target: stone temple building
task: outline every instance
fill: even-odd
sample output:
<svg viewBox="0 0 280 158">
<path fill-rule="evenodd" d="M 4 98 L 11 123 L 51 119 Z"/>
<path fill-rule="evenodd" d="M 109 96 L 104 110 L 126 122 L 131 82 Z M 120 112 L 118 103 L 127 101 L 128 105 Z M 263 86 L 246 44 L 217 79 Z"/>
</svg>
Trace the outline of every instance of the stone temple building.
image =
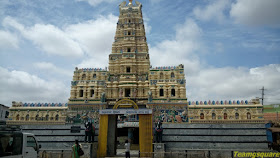
<svg viewBox="0 0 280 158">
<path fill-rule="evenodd" d="M 185 81 L 184 66 L 181 64 L 177 66 L 167 66 L 152 68 L 150 64 L 149 50 L 146 39 L 145 30 L 141 9 L 142 5 L 139 3 L 133 7 L 131 3 L 126 7 L 124 2 L 120 6 L 120 12 L 119 19 L 117 23 L 116 33 L 114 38 L 115 40 L 112 46 L 112 51 L 109 57 L 109 65 L 108 70 L 99 68 L 87 68 L 75 69 L 71 89 L 71 95 L 69 101 L 69 106 L 70 108 L 83 105 L 100 105 L 102 96 L 106 98 L 108 105 L 114 105 L 117 100 L 124 98 L 129 98 L 134 100 L 138 105 L 145 106 L 148 101 L 149 91 L 153 102 L 166 102 L 167 100 L 170 102 L 182 102 L 187 103 Z"/>
<path fill-rule="evenodd" d="M 127 6 L 124 1 L 120 6 L 120 13 L 113 44 L 112 45 L 112 51 L 109 55 L 109 64 L 108 69 L 96 68 L 75 68 L 71 90 L 71 95 L 68 103 L 70 111 L 92 110 L 95 111 L 101 107 L 104 108 L 113 108 L 116 103 L 120 100 L 126 98 L 134 101 L 139 108 L 154 107 L 161 105 L 179 105 L 181 112 L 187 111 L 187 103 L 185 82 L 184 65 L 180 64 L 177 66 L 167 66 L 151 67 L 149 54 L 142 12 L 142 5 L 136 1 L 136 6 L 130 2 Z"/>
<path fill-rule="evenodd" d="M 190 130 L 193 134 L 200 133 L 202 129 L 207 133 L 212 133 L 207 130 L 211 127 L 221 128 L 220 131 L 223 130 L 223 126 L 217 124 L 259 124 L 255 126 L 251 125 L 253 130 L 257 130 L 264 123 L 263 114 L 263 107 L 258 100 L 254 99 L 250 101 L 188 101 L 186 95 L 186 81 L 183 62 L 175 66 L 170 66 L 160 65 L 155 67 L 151 67 L 150 58 L 142 12 L 142 4 L 137 1 L 133 2 L 130 0 L 128 4 L 124 1 L 119 6 L 119 18 L 116 25 L 116 31 L 111 52 L 108 57 L 109 61 L 108 68 L 75 68 L 71 85 L 70 97 L 67 104 L 43 103 L 28 103 L 14 102 L 9 114 L 8 124 L 37 124 L 48 125 L 46 128 L 53 128 L 49 125 L 60 124 L 71 125 L 78 125 L 87 121 L 94 122 L 98 131 L 98 153 L 100 157 L 108 155 L 111 156 L 115 154 L 116 150 L 116 141 L 121 142 L 118 137 L 133 135 L 137 138 L 133 141 L 139 144 L 139 152 L 152 152 L 153 133 L 154 123 L 159 120 L 163 122 L 165 128 L 171 128 L 166 130 L 164 141 L 168 150 L 176 147 L 180 148 L 182 143 L 191 148 L 196 148 L 194 140 L 185 140 L 181 141 L 176 134 L 177 129 L 191 128 Z M 251 128 L 251 126 L 245 125 L 237 126 L 225 125 L 225 127 L 238 130 L 245 128 Z M 221 142 L 219 137 L 204 136 L 212 140 L 218 139 L 214 143 Z M 255 146 L 259 148 L 265 146 L 262 140 Z M 199 145 L 204 140 L 199 140 L 197 148 L 206 147 L 205 144 Z M 234 142 L 227 147 L 235 148 Z M 65 145 L 71 141 L 61 140 Z M 253 148 L 245 142 L 244 147 Z M 50 141 L 45 141 L 46 148 Z M 124 130 L 123 127 L 133 128 Z M 229 141 L 225 139 L 225 143 L 231 141 L 231 137 Z M 213 143 L 208 142 L 210 148 Z M 239 135 L 244 136 L 241 130 Z M 177 135 L 182 135 L 183 131 Z M 243 148 L 242 143 L 239 147 Z M 212 124 L 218 125 L 213 127 Z M 251 132 L 252 136 L 256 136 Z M 221 147 L 226 147 L 221 144 Z M 264 134 L 262 138 L 265 139 Z"/>
<path fill-rule="evenodd" d="M 263 120 L 262 106 L 257 100 L 247 101 L 205 101 L 195 102 L 187 101 L 186 92 L 186 82 L 183 63 L 176 66 L 162 66 L 152 67 L 150 61 L 149 50 L 146 37 L 142 11 L 142 4 L 137 1 L 133 4 L 131 0 L 127 5 L 125 1 L 119 5 L 120 14 L 117 23 L 115 36 L 111 52 L 108 57 L 109 61 L 108 68 L 75 68 L 71 85 L 70 97 L 67 104 L 56 103 L 28 103 L 14 102 L 11 108 L 11 113 L 8 122 L 12 124 L 15 120 L 18 124 L 18 120 L 24 124 L 29 123 L 34 123 L 37 121 L 43 121 L 48 124 L 55 124 L 54 119 L 48 119 L 50 111 L 56 111 L 56 115 L 60 117 L 58 124 L 65 123 L 73 123 L 85 118 L 97 123 L 99 122 L 99 110 L 104 109 L 112 109 L 116 108 L 117 103 L 121 101 L 125 103 L 133 102 L 139 108 L 153 109 L 153 120 L 161 120 L 164 122 L 181 123 L 179 122 L 213 123 L 213 120 L 217 120 L 227 122 L 234 122 L 242 123 L 241 119 L 247 122 L 254 122 L 259 120 Z M 32 111 L 37 111 L 40 119 L 37 119 L 35 114 L 30 115 L 30 119 L 26 119 L 28 114 Z M 128 108 L 124 104 L 118 108 Z"/>
<path fill-rule="evenodd" d="M 67 103 L 66 104 L 58 103 L 31 103 L 13 102 L 11 108 L 10 106 L 10 111 L 9 118 L 7 121 L 8 124 L 22 125 L 27 124 L 32 124 L 36 125 L 41 124 L 65 124 L 66 117 L 67 111 L 68 110 Z"/>
</svg>

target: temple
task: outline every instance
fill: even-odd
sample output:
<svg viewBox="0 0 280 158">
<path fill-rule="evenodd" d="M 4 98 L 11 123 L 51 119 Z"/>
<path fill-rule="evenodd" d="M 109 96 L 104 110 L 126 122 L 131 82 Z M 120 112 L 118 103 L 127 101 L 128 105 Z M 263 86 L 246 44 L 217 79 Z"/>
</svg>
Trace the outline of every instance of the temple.
<svg viewBox="0 0 280 158">
<path fill-rule="evenodd" d="M 150 59 L 142 11 L 142 4 L 136 1 L 134 5 L 131 0 L 128 4 L 124 1 L 119 6 L 120 15 L 117 24 L 116 31 L 109 60 L 108 70 L 105 68 L 75 68 L 71 88 L 70 97 L 67 106 L 59 106 L 47 103 L 31 103 L 27 104 L 13 103 L 10 116 L 8 122 L 12 123 L 13 121 L 24 120 L 33 123 L 38 119 L 32 117 L 26 120 L 29 111 L 33 111 L 38 108 L 38 113 L 40 117 L 39 121 L 52 124 L 53 119 L 46 119 L 48 112 L 42 112 L 51 110 L 64 111 L 64 117 L 59 112 L 60 118 L 60 123 L 75 119 L 80 119 L 79 116 L 86 115 L 87 118 L 98 122 L 98 113 L 99 109 L 113 108 L 116 103 L 123 99 L 129 99 L 136 103 L 139 108 L 149 108 L 155 111 L 154 119 L 163 119 L 164 122 L 187 122 L 191 119 L 190 123 L 197 122 L 202 119 L 204 123 L 208 120 L 240 120 L 253 121 L 263 119 L 262 108 L 261 104 L 257 101 L 248 102 L 240 101 L 234 102 L 213 101 L 187 102 L 186 91 L 186 82 L 183 63 L 176 66 L 162 66 L 152 67 L 150 63 Z M 251 117 L 247 117 L 247 113 L 250 113 Z M 21 122 L 25 124 L 28 122 Z M 210 111 L 205 109 L 211 109 Z"/>
<path fill-rule="evenodd" d="M 99 130 L 98 141 L 98 153 L 100 157 L 115 154 L 115 142 L 123 136 L 127 137 L 134 143 L 139 145 L 137 149 L 141 152 L 152 152 L 152 131 L 154 122 L 159 121 L 166 125 L 171 124 L 170 128 L 177 128 L 192 124 L 222 124 L 241 124 L 245 123 L 256 124 L 264 123 L 263 112 L 263 108 L 258 99 L 253 99 L 249 101 L 188 101 L 186 95 L 186 80 L 183 62 L 175 66 L 161 66 L 151 67 L 150 58 L 145 29 L 142 11 L 142 4 L 136 0 L 134 4 L 131 0 L 127 5 L 125 1 L 119 5 L 119 18 L 117 22 L 116 31 L 110 55 L 108 68 L 75 68 L 71 85 L 70 97 L 67 103 L 29 103 L 13 102 L 7 124 L 41 124 L 45 125 L 64 124 L 78 125 L 88 121 L 93 122 Z M 170 144 L 172 148 L 173 139 Z M 134 137 L 128 137 L 134 134 Z M 124 127 L 129 129 L 124 130 Z"/>
</svg>

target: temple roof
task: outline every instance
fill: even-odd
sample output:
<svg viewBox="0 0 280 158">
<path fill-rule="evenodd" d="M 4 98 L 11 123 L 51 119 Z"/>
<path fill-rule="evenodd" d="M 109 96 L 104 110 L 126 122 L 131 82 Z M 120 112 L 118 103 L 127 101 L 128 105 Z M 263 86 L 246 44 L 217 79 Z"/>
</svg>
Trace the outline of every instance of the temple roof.
<svg viewBox="0 0 280 158">
<path fill-rule="evenodd" d="M 14 107 L 68 107 L 68 103 L 26 103 L 18 102 L 20 103 L 15 103 L 11 106 Z"/>
<path fill-rule="evenodd" d="M 210 101 L 188 101 L 188 105 L 255 105 L 260 103 L 252 101 L 250 101 L 244 100 L 246 101 L 240 100 L 242 101 L 236 100 L 238 101 L 232 100 L 234 101 L 229 100 L 228 102 L 227 100 L 221 101 L 214 101 L 208 100 Z"/>
</svg>

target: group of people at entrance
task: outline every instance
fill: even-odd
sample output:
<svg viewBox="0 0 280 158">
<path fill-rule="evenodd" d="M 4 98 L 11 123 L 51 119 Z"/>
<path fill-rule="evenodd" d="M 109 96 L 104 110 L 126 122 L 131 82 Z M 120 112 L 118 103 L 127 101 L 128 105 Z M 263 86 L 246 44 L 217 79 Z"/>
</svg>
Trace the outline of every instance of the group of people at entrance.
<svg viewBox="0 0 280 158">
<path fill-rule="evenodd" d="M 86 122 L 85 125 L 85 138 L 84 142 L 90 142 L 88 143 L 94 142 L 95 128 L 95 126 L 90 122 Z M 162 123 L 161 121 L 157 121 L 155 124 L 155 131 L 156 141 L 157 143 L 161 143 L 162 141 L 162 134 L 163 132 Z M 78 140 L 75 140 L 75 144 L 72 147 L 73 153 L 72 157 L 75 158 L 79 158 L 84 154 L 81 146 L 78 142 Z M 131 141 L 127 140 L 125 142 L 125 154 L 126 158 L 130 158 L 130 142 Z"/>
</svg>

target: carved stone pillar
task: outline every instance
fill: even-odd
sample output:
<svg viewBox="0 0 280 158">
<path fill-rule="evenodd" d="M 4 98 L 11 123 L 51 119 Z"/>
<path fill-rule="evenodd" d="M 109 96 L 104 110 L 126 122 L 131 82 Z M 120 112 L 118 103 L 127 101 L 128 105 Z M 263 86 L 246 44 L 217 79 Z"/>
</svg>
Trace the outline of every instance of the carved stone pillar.
<svg viewBox="0 0 280 158">
<path fill-rule="evenodd" d="M 87 98 L 87 88 L 83 88 L 83 98 L 82 96 L 83 99 Z"/>
<path fill-rule="evenodd" d="M 167 99 L 169 97 L 168 90 L 168 88 L 166 87 L 164 87 L 164 95 Z"/>
<path fill-rule="evenodd" d="M 91 88 L 87 88 L 87 98 L 91 98 Z"/>
</svg>

